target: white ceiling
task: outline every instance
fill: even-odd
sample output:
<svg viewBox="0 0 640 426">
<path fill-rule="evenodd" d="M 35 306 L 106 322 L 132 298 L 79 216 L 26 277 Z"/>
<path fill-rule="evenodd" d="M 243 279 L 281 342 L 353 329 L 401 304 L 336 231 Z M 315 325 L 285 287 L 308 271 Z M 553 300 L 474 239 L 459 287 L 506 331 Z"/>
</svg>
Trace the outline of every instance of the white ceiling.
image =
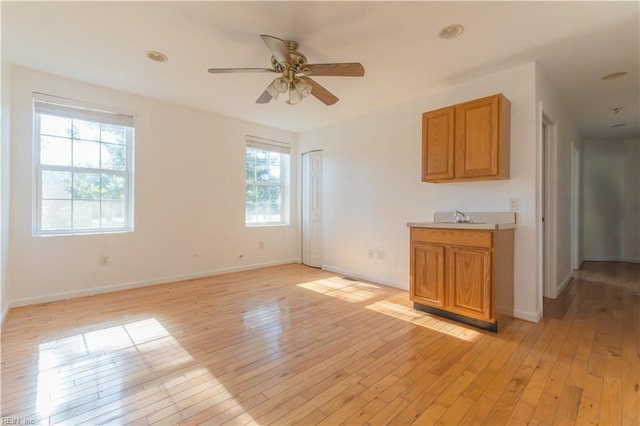
<svg viewBox="0 0 640 426">
<path fill-rule="evenodd" d="M 533 60 L 537 61 L 578 124 L 584 139 L 614 139 L 640 136 L 640 2 L 618 2 L 303 2 L 2 2 L 2 61 L 278 128 L 302 131 L 420 96 L 436 88 Z M 310 63 L 361 62 L 366 70 L 364 78 L 316 77 L 317 81 L 341 99 L 336 105 L 326 106 L 311 96 L 295 107 L 286 104 L 283 99 L 262 106 L 254 102 L 274 77 L 271 73 L 210 75 L 206 70 L 211 67 L 270 67 L 270 54 L 260 38 L 260 33 L 297 41 Z M 458 22 L 466 28 L 461 38 L 443 41 L 437 35 L 441 27 Z M 150 50 L 161 51 L 170 57 L 167 63 L 151 62 L 144 54 Z M 623 70 L 630 74 L 618 80 L 601 81 L 601 76 Z M 624 108 L 615 118 L 609 110 L 616 107 Z M 614 123 L 627 123 L 625 127 L 609 128 Z"/>
</svg>

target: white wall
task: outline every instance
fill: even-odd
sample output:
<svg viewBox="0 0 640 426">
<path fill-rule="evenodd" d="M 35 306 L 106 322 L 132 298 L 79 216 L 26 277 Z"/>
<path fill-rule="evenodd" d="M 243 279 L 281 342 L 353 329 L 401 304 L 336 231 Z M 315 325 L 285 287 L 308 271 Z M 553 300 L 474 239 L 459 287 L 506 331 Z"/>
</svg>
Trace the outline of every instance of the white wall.
<svg viewBox="0 0 640 426">
<path fill-rule="evenodd" d="M 538 112 L 544 114 L 554 124 L 551 128 L 553 134 L 549 141 L 551 151 L 548 162 L 553 178 L 549 182 L 552 187 L 548 196 L 548 201 L 552 210 L 550 216 L 545 218 L 546 226 L 550 227 L 553 235 L 549 245 L 551 253 L 550 259 L 551 281 L 548 286 L 549 290 L 545 296 L 555 298 L 568 283 L 572 275 L 572 243 L 574 239 L 572 233 L 572 207 L 572 142 L 580 144 L 581 139 L 574 121 L 556 94 L 556 90 L 548 80 L 543 70 L 536 66 L 536 101 L 543 109 Z M 537 128 L 538 164 L 541 168 L 542 142 L 542 117 L 539 113 Z M 538 176 L 538 209 L 541 216 L 542 197 L 541 176 Z M 538 274 L 542 274 L 542 264 L 540 264 Z"/>
<path fill-rule="evenodd" d="M 583 148 L 583 183 L 584 201 L 583 218 L 584 250 L 585 260 L 604 261 L 629 261 L 640 262 L 640 139 L 613 141 L 586 141 Z"/>
<path fill-rule="evenodd" d="M 245 158 L 245 134 L 293 143 L 292 170 L 297 170 L 296 134 L 223 117 L 17 67 L 12 71 L 11 114 L 11 212 L 7 297 L 15 305 L 127 287 L 291 261 L 299 259 L 299 238 L 297 216 L 293 212 L 290 226 L 263 228 L 246 228 L 244 224 Z M 136 115 L 135 168 L 135 232 L 117 234 L 32 237 L 32 95 L 34 91 L 135 111 Z M 292 207 L 297 205 L 295 178 L 292 178 Z M 101 255 L 111 256 L 110 267 L 100 266 Z M 264 241 L 264 249 L 259 249 L 259 241 Z"/>
<path fill-rule="evenodd" d="M 627 261 L 640 262 L 640 138 L 625 141 L 625 175 L 624 179 L 625 185 L 624 242 L 624 251 L 623 260 Z"/>
<path fill-rule="evenodd" d="M 4 324 L 4 319 L 8 311 L 8 301 L 6 296 L 8 247 L 9 239 L 9 172 L 10 168 L 9 153 L 10 153 L 9 146 L 10 91 L 10 74 L 11 68 L 3 60 L 0 72 L 0 80 L 1 84 L 0 95 L 0 188 L 0 325 Z"/>
<path fill-rule="evenodd" d="M 507 211 L 509 197 L 519 197 L 518 225 L 515 237 L 515 316 L 536 321 L 540 318 L 542 297 L 536 279 L 536 163 L 536 118 L 535 65 L 531 63 L 435 91 L 408 102 L 299 134 L 300 152 L 323 148 L 324 179 L 323 184 L 323 268 L 407 289 L 409 284 L 409 232 L 406 222 L 431 220 L 436 210 L 489 211 Z M 421 183 L 421 116 L 423 112 L 501 92 L 511 101 L 511 176 L 510 180 L 460 183 Z M 368 248 L 385 251 L 384 259 L 369 259 Z"/>
</svg>

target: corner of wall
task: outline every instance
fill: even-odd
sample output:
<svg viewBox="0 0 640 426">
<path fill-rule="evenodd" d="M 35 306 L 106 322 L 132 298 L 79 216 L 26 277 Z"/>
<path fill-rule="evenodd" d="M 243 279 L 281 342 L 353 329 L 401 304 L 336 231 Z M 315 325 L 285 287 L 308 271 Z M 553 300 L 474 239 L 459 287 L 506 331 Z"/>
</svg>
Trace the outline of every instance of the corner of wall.
<svg viewBox="0 0 640 426">
<path fill-rule="evenodd" d="M 7 282 L 9 234 L 9 195 L 10 163 L 9 159 L 10 151 L 9 147 L 10 133 L 10 109 L 11 65 L 3 60 L 0 69 L 0 179 L 0 327 L 4 326 L 4 321 L 9 309 L 9 304 L 7 301 Z"/>
<path fill-rule="evenodd" d="M 537 312 L 518 310 L 514 310 L 513 315 L 516 318 L 536 323 L 541 321 L 543 315 L 541 310 L 535 311 Z"/>
</svg>

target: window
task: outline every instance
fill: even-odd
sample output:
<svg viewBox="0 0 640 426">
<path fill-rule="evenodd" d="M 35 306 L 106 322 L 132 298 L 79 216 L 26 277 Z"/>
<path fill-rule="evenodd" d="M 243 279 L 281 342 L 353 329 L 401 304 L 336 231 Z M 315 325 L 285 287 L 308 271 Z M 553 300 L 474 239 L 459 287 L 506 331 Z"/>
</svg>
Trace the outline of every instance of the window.
<svg viewBox="0 0 640 426">
<path fill-rule="evenodd" d="M 34 157 L 36 178 L 34 230 L 35 235 L 131 231 L 133 227 L 133 215 L 132 196 L 133 190 L 132 167 L 134 129 L 132 116 L 109 111 L 104 108 L 46 95 L 34 94 Z"/>
<path fill-rule="evenodd" d="M 280 225 L 288 223 L 288 193 L 290 150 L 289 145 L 273 141 L 252 137 L 247 137 L 246 156 L 246 215 L 245 222 L 247 226 Z"/>
</svg>

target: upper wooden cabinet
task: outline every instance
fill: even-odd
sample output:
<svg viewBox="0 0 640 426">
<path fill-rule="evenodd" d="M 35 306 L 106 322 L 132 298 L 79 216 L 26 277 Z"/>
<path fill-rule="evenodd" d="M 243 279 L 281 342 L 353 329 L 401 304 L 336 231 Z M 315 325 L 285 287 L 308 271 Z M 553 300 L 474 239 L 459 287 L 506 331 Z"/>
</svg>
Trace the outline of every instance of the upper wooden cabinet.
<svg viewBox="0 0 640 426">
<path fill-rule="evenodd" d="M 422 155 L 422 181 L 427 182 L 448 182 L 478 180 L 509 179 L 510 111 L 510 101 L 501 94 L 487 97 L 428 112 L 423 114 Z"/>
</svg>

